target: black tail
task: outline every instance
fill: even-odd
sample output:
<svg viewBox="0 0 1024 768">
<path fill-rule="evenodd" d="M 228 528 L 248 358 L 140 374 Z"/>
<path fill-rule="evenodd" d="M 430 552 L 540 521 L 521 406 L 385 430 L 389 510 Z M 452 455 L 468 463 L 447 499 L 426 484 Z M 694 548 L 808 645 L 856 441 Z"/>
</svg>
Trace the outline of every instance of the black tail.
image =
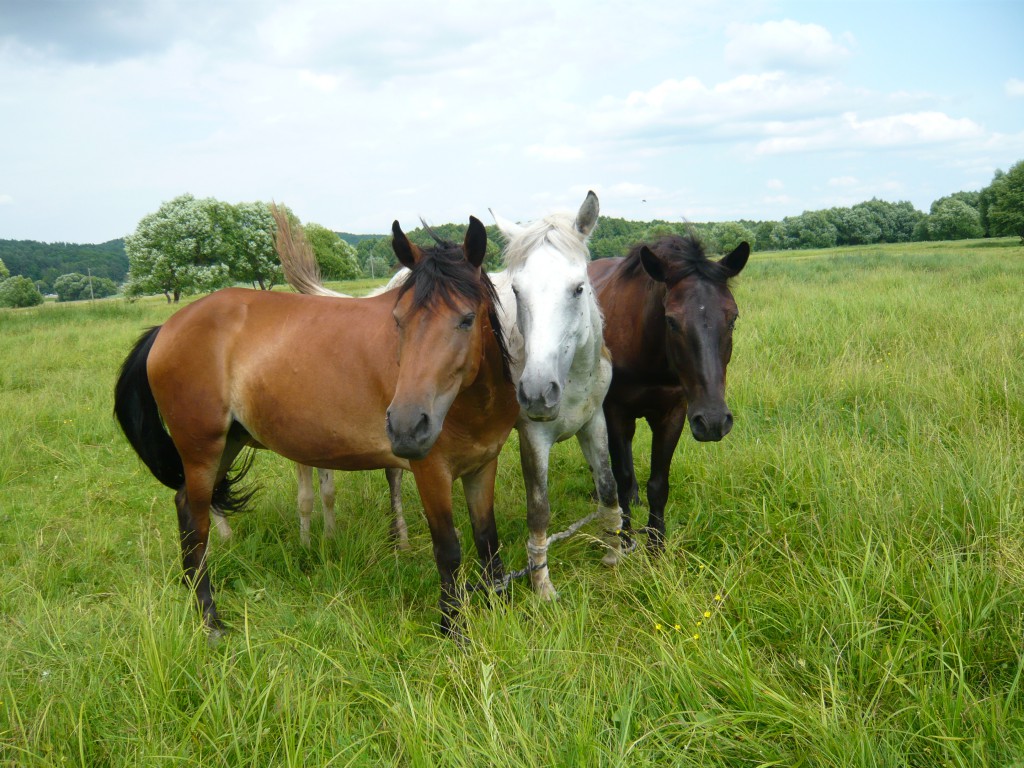
<svg viewBox="0 0 1024 768">
<path fill-rule="evenodd" d="M 150 387 L 147 371 L 147 361 L 150 350 L 161 327 L 157 326 L 146 331 L 139 339 L 123 363 L 115 387 L 114 412 L 130 444 L 155 477 L 164 485 L 174 490 L 180 490 L 185 484 L 184 468 L 179 454 L 164 425 Z M 222 479 L 214 489 L 212 503 L 222 514 L 242 510 L 254 493 L 256 488 L 242 489 L 236 487 L 250 469 L 254 456 L 251 451 L 242 457 L 241 465 Z"/>
<path fill-rule="evenodd" d="M 146 331 L 139 339 L 123 363 L 115 387 L 114 412 L 129 443 L 157 479 L 171 489 L 178 490 L 184 486 L 185 478 L 183 464 L 171 438 L 164 426 L 148 380 L 146 364 L 150 350 L 161 327 L 157 326 Z"/>
</svg>

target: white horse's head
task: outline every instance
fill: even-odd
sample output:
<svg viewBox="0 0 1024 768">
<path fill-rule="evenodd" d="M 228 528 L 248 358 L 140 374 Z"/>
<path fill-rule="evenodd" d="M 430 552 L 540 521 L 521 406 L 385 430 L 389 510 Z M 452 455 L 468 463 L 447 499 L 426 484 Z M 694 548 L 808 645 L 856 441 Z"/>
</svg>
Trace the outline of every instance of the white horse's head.
<svg viewBox="0 0 1024 768">
<path fill-rule="evenodd" d="M 531 420 L 548 421 L 557 418 L 566 381 L 577 349 L 601 336 L 600 315 L 587 273 L 589 257 L 587 242 L 597 223 L 599 211 L 598 197 L 589 191 L 574 220 L 571 214 L 553 214 L 523 227 L 492 213 L 499 229 L 506 238 L 505 261 L 516 303 L 516 323 L 524 343 L 523 370 L 518 383 L 517 396 L 522 409 Z"/>
</svg>

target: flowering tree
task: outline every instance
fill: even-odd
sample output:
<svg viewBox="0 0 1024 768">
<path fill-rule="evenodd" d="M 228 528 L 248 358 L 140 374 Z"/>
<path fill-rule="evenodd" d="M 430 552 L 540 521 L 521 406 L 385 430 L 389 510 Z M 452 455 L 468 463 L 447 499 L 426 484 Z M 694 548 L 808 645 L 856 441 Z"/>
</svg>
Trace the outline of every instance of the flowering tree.
<svg viewBox="0 0 1024 768">
<path fill-rule="evenodd" d="M 128 297 L 162 292 L 169 302 L 178 302 L 181 296 L 215 289 L 227 285 L 231 280 L 229 264 L 232 250 L 224 235 L 224 227 L 217 208 L 220 204 L 211 199 L 198 200 L 189 193 L 164 203 L 157 211 L 144 217 L 139 223 L 134 233 L 125 238 L 125 248 L 129 261 L 129 273 L 124 292 Z"/>
<path fill-rule="evenodd" d="M 283 281 L 283 275 L 274 244 L 276 227 L 267 204 L 260 202 L 234 204 L 216 203 L 224 241 L 228 248 L 228 259 L 231 275 L 235 280 L 259 285 L 260 289 L 266 290 Z"/>
</svg>

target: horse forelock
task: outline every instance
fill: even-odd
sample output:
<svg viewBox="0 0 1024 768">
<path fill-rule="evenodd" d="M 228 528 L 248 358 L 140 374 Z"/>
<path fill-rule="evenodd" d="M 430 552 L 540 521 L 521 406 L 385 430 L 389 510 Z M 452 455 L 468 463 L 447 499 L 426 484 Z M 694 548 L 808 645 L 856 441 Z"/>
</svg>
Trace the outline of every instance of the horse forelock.
<svg viewBox="0 0 1024 768">
<path fill-rule="evenodd" d="M 622 274 L 632 277 L 647 276 L 639 255 L 645 245 L 665 262 L 668 269 L 668 282 L 674 283 L 693 275 L 716 284 L 727 284 L 734 273 L 717 261 L 709 258 L 706 253 L 704 243 L 695 235 L 689 234 L 684 236 L 676 235 L 663 236 L 652 243 L 640 243 L 632 247 L 622 264 Z"/>
<path fill-rule="evenodd" d="M 550 244 L 555 250 L 569 258 L 585 265 L 589 258 L 589 252 L 585 243 L 575 229 L 575 219 L 571 214 L 554 213 L 532 222 L 510 238 L 503 255 L 504 264 L 507 269 L 514 269 L 522 265 L 533 251 L 545 244 Z"/>
</svg>

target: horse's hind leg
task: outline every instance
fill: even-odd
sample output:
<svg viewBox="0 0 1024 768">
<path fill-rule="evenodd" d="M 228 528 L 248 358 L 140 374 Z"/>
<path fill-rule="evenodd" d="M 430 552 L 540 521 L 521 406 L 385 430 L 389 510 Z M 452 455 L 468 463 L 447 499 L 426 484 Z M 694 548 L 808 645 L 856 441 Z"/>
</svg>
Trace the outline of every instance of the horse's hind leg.
<svg viewBox="0 0 1024 768">
<path fill-rule="evenodd" d="M 335 500 L 336 496 L 334 471 L 327 469 L 317 469 L 324 522 L 324 537 L 333 539 L 335 532 Z"/>
<path fill-rule="evenodd" d="M 305 465 L 296 463 L 297 485 L 297 504 L 300 527 L 300 542 L 303 547 L 310 547 L 310 521 L 314 501 L 313 492 L 313 468 Z"/>
<path fill-rule="evenodd" d="M 550 507 L 548 495 L 548 473 L 550 446 L 545 440 L 531 433 L 527 425 L 519 429 L 520 456 L 526 490 L 527 520 L 530 532 L 527 544 L 528 562 L 533 589 L 542 600 L 553 600 L 557 598 L 557 593 L 551 580 L 547 563 L 548 541 L 547 532 L 550 516 Z"/>
<path fill-rule="evenodd" d="M 601 562 L 607 565 L 616 565 L 621 557 L 622 543 L 620 533 L 623 525 L 621 508 L 618 501 L 617 490 L 609 459 L 607 428 L 603 412 L 599 410 L 579 431 L 576 436 L 591 470 L 597 491 L 600 515 L 600 522 L 604 527 L 604 539 L 608 549 Z"/>
<path fill-rule="evenodd" d="M 497 465 L 497 457 L 477 472 L 464 476 L 462 480 L 473 530 L 474 539 L 483 570 L 485 581 L 497 591 L 504 591 L 506 584 L 504 568 L 499 552 L 499 541 L 494 514 L 494 494 Z"/>
<path fill-rule="evenodd" d="M 211 511 L 213 521 L 221 538 L 226 541 L 232 537 L 233 533 L 225 515 L 217 510 L 216 508 L 212 508 Z"/>
<path fill-rule="evenodd" d="M 406 550 L 410 549 L 407 526 L 404 517 L 401 490 L 401 485 L 403 470 L 395 468 L 387 468 L 385 472 L 389 486 L 392 515 L 391 529 L 390 534 L 396 548 L 400 550 Z"/>
<path fill-rule="evenodd" d="M 209 535 L 210 511 L 209 494 L 203 502 L 192 504 L 190 498 L 202 498 L 202 488 L 196 488 L 196 484 L 187 482 L 186 487 L 176 492 L 175 501 L 177 512 L 185 581 L 193 590 L 201 610 L 205 625 L 212 630 L 221 630 L 223 626 L 216 609 L 206 563 Z M 194 497 L 189 493 L 188 488 L 199 491 Z M 212 488 L 206 493 L 212 494 Z"/>
</svg>

